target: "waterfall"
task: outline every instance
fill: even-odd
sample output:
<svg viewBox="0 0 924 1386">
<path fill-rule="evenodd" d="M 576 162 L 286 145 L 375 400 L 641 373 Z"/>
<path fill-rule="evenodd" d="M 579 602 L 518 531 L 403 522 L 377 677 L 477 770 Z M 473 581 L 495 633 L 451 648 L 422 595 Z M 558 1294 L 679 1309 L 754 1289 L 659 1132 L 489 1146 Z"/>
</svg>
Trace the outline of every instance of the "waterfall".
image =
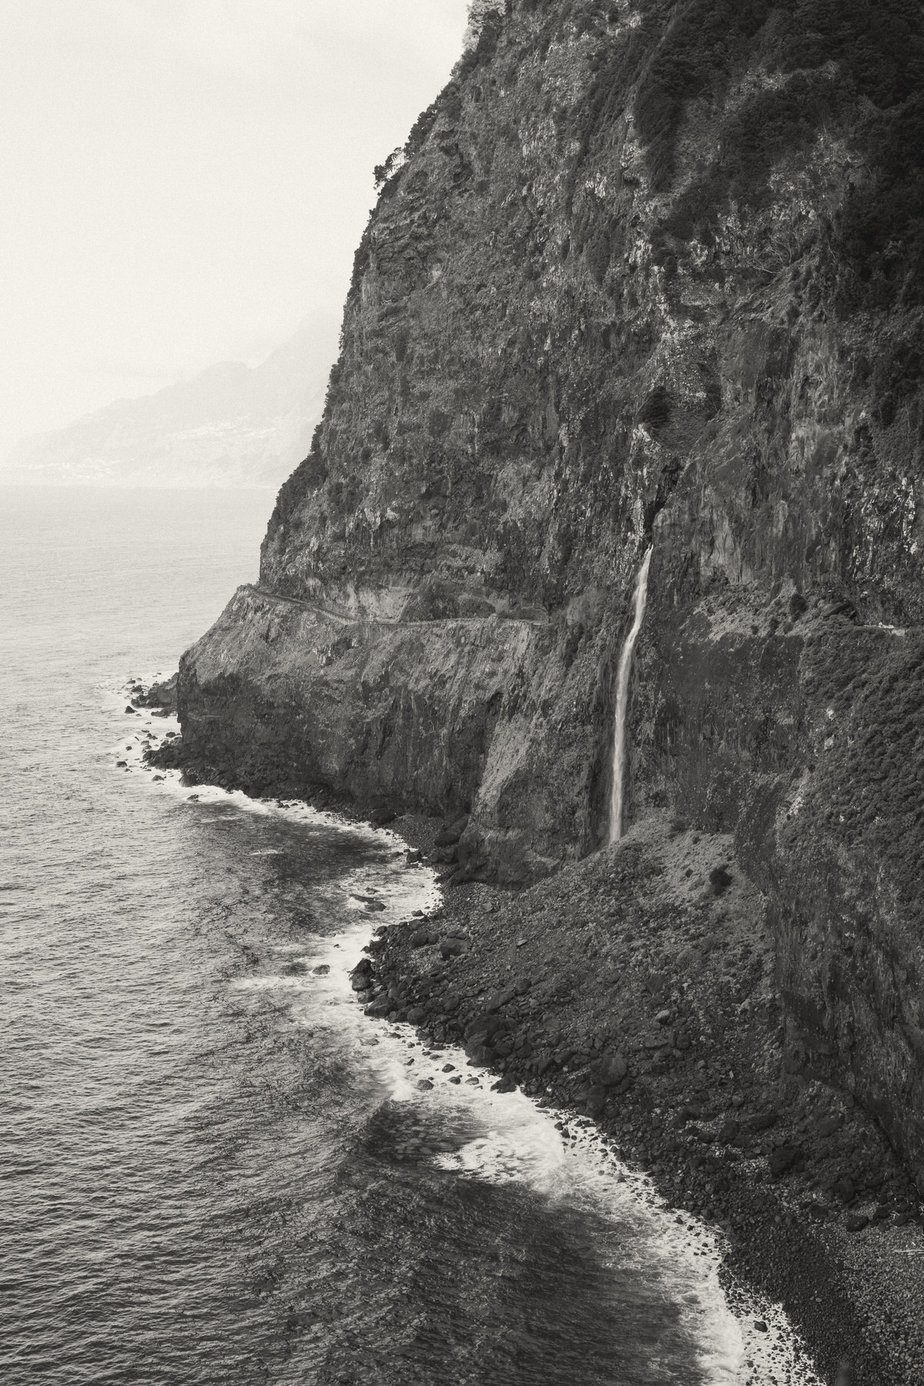
<svg viewBox="0 0 924 1386">
<path fill-rule="evenodd" d="M 634 650 L 644 617 L 647 599 L 648 578 L 652 552 L 650 546 L 646 551 L 635 582 L 633 620 L 622 647 L 617 674 L 610 816 L 608 839 L 609 844 L 617 842 L 622 836 L 626 764 L 626 730 L 629 696 L 629 688 Z"/>
</svg>

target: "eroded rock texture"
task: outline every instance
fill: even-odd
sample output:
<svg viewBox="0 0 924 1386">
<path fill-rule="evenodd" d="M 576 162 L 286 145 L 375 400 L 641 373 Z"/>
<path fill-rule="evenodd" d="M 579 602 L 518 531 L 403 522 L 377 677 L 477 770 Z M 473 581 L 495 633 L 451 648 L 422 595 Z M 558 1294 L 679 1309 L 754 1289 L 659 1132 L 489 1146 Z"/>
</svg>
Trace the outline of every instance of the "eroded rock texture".
<svg viewBox="0 0 924 1386">
<path fill-rule="evenodd" d="M 853 1087 L 924 1178 L 924 1010 L 920 856 L 924 835 L 924 726 L 920 347 L 924 120 L 921 8 L 910 0 L 638 0 L 517 0 L 487 17 L 449 85 L 411 133 L 405 162 L 390 175 L 359 250 L 326 410 L 309 455 L 282 489 L 264 542 L 259 589 L 241 589 L 214 628 L 183 658 L 179 696 L 186 752 L 260 786 L 325 786 L 375 807 L 472 815 L 460 848 L 463 867 L 522 883 L 592 851 L 606 838 L 615 669 L 636 569 L 652 542 L 651 596 L 635 665 L 630 814 L 666 809 L 690 825 L 734 834 L 741 865 L 764 894 L 777 942 L 779 983 L 788 1011 L 790 1061 Z"/>
</svg>

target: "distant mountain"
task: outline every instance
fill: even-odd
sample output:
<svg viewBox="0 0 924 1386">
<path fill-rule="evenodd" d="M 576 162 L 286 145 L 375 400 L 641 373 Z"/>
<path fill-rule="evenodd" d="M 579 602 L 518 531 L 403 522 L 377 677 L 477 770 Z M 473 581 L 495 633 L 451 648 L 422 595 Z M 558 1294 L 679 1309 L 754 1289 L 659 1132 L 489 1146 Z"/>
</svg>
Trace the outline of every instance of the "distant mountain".
<svg viewBox="0 0 924 1386">
<path fill-rule="evenodd" d="M 148 396 L 118 401 L 59 430 L 26 438 L 15 447 L 0 467 L 0 479 L 20 483 L 172 487 L 279 486 L 305 455 L 322 410 L 326 380 L 336 347 L 335 332 L 328 320 L 307 321 L 294 336 L 254 369 L 238 362 L 223 362 Z"/>
</svg>

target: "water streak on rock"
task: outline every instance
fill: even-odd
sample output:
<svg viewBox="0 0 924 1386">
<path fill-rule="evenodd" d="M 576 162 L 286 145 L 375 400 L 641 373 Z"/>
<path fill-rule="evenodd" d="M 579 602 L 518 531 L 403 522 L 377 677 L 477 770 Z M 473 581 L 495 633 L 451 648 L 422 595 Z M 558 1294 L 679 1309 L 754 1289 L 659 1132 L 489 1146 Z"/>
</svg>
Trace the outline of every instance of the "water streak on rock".
<svg viewBox="0 0 924 1386">
<path fill-rule="evenodd" d="M 630 681 L 634 651 L 644 618 L 647 599 L 648 580 L 652 551 L 650 546 L 646 552 L 635 582 L 633 621 L 622 648 L 617 676 L 610 818 L 608 844 L 616 843 L 622 837 L 624 805 L 626 761 L 626 727 Z"/>
</svg>

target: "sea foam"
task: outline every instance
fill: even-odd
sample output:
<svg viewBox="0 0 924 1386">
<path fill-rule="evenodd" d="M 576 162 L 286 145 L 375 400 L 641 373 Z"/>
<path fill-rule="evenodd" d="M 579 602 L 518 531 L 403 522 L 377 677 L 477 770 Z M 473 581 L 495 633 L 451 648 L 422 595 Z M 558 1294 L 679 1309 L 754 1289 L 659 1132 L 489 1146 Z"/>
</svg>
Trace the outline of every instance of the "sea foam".
<svg viewBox="0 0 924 1386">
<path fill-rule="evenodd" d="M 274 950 L 290 963 L 296 957 L 305 964 L 305 972 L 260 975 L 231 983 L 238 988 L 285 995 L 294 1023 L 328 1030 L 352 1063 L 372 1073 L 390 1099 L 479 1132 L 453 1149 L 432 1154 L 435 1164 L 464 1178 L 525 1184 L 547 1199 L 591 1211 L 632 1234 L 615 1237 L 601 1253 L 617 1258 L 622 1269 L 636 1262 L 650 1275 L 653 1264 L 699 1348 L 700 1364 L 708 1380 L 718 1386 L 823 1386 L 805 1349 L 782 1308 L 741 1284 L 729 1266 L 725 1238 L 698 1218 L 668 1206 L 649 1177 L 620 1160 L 593 1122 L 537 1103 L 519 1091 L 495 1092 L 495 1076 L 473 1067 L 457 1046 L 432 1047 L 419 1039 L 412 1027 L 366 1017 L 354 997 L 349 978 L 369 939 L 373 918 L 357 896 L 374 895 L 386 908 L 374 916 L 376 928 L 386 927 L 415 910 L 431 912 L 442 899 L 436 878 L 429 866 L 405 863 L 401 839 L 388 829 L 352 823 L 296 800 L 264 800 L 209 785 L 185 786 L 178 771 L 161 771 L 156 781 L 144 759 L 147 748 L 178 729 L 177 721 L 144 710 L 124 720 L 131 737 L 115 750 L 128 769 L 147 776 L 152 790 L 198 804 L 279 817 L 293 823 L 344 830 L 395 849 L 390 859 L 349 872 L 339 884 L 356 922 L 335 934 Z M 110 697 L 114 712 L 127 695 L 123 689 Z"/>
</svg>

